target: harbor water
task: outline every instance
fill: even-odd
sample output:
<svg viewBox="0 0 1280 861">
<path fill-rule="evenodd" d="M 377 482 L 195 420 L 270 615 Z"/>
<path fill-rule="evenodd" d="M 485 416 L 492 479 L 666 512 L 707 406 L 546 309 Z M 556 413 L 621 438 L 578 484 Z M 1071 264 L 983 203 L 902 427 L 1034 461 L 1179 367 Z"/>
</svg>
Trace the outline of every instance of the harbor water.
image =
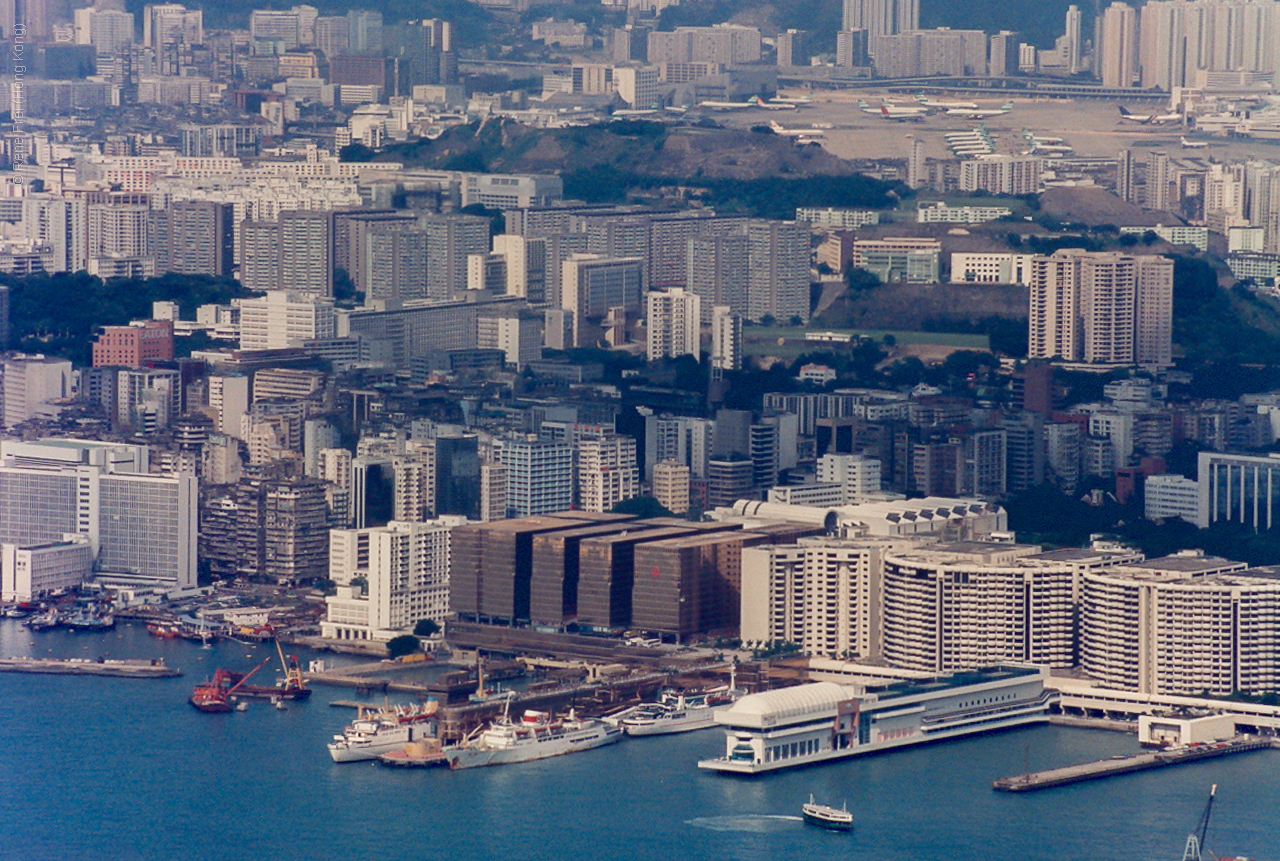
<svg viewBox="0 0 1280 861">
<path fill-rule="evenodd" d="M 696 760 L 724 752 L 720 730 L 636 739 L 588 752 L 525 764 L 462 771 L 385 769 L 373 763 L 334 764 L 324 745 L 355 713 L 328 703 L 356 697 L 350 689 L 318 687 L 309 701 L 278 710 L 258 699 L 243 713 L 200 715 L 185 702 L 193 686 L 219 666 L 245 671 L 275 648 L 222 642 L 208 650 L 184 641 L 151 639 L 141 626 L 122 626 L 106 634 L 32 633 L 13 620 L 0 620 L 0 656 L 160 658 L 186 674 L 182 678 L 145 680 L 82 676 L 3 674 L 0 684 L 0 859 L 365 859 L 455 855 L 460 859 L 597 859 L 654 858 L 762 861 L 847 857 L 899 861 L 952 861 L 990 857 L 1028 861 L 1071 858 L 1177 859 L 1214 782 L 1219 786 L 1207 847 L 1217 854 L 1280 861 L 1280 751 L 1264 751 L 1027 794 L 993 793 L 995 778 L 1138 751 L 1135 738 L 1124 734 L 1042 726 L 752 778 L 733 777 L 697 770 Z M 805 827 L 799 808 L 810 797 L 856 813 L 852 834 Z"/>
</svg>

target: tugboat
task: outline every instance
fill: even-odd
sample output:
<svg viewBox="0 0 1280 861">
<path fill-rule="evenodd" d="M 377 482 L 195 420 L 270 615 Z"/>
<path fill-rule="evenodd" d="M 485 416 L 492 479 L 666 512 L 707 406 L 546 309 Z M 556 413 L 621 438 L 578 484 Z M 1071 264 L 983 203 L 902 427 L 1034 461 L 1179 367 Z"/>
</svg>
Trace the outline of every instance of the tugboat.
<svg viewBox="0 0 1280 861">
<path fill-rule="evenodd" d="M 853 815 L 847 809 L 847 803 L 839 809 L 826 805 L 816 803 L 811 793 L 809 802 L 801 806 L 804 822 L 829 830 L 846 831 L 852 830 L 853 824 Z"/>
<path fill-rule="evenodd" d="M 212 680 L 198 685 L 189 699 L 190 705 L 198 711 L 206 713 L 227 713 L 236 708 L 231 697 L 240 689 L 244 682 L 265 665 L 270 658 L 266 658 L 250 672 L 242 676 L 222 669 L 217 669 Z"/>
</svg>

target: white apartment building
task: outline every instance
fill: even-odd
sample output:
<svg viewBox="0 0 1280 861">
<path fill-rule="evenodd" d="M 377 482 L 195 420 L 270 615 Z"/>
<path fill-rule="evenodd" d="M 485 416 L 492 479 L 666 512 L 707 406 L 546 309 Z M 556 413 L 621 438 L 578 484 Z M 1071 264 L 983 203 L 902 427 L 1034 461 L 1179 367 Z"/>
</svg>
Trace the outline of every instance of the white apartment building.
<svg viewBox="0 0 1280 861">
<path fill-rule="evenodd" d="M 877 459 L 855 454 L 827 454 L 820 457 L 817 462 L 817 482 L 836 484 L 846 489 L 844 504 L 855 504 L 881 491 L 881 463 Z"/>
<path fill-rule="evenodd" d="M 803 207 L 796 210 L 795 220 L 799 222 L 807 222 L 816 227 L 823 227 L 847 230 L 852 230 L 862 226 L 880 224 L 880 212 L 873 210 L 865 210 L 828 208 L 807 208 Z"/>
<path fill-rule="evenodd" d="M 1112 253 L 1093 253 L 1066 248 L 1047 257 L 1035 256 L 1031 265 L 1029 324 L 1029 356 L 1106 364 L 1171 364 L 1173 263 L 1167 258 L 1149 256 L 1137 257 Z"/>
<path fill-rule="evenodd" d="M 1158 224 L 1154 227 L 1144 226 L 1120 226 L 1120 234 L 1132 234 L 1140 236 L 1148 232 L 1153 232 L 1160 238 L 1174 245 L 1190 245 L 1201 251 L 1207 251 L 1209 231 L 1208 227 L 1202 226 Z"/>
<path fill-rule="evenodd" d="M 508 480 L 506 467 L 500 463 L 486 461 L 481 463 L 480 508 L 482 522 L 491 522 L 507 518 L 507 486 Z"/>
<path fill-rule="evenodd" d="M 886 555 L 884 566 L 884 658 L 895 666 L 924 671 L 962 670 L 1012 660 L 1063 668 L 1075 664 L 1075 572 L 1071 565 L 1031 558 L 1040 548 L 1021 545 L 990 545 L 974 547 L 951 545 L 933 549 Z"/>
<path fill-rule="evenodd" d="M 1016 156 L 992 154 L 961 161 L 960 190 L 966 192 L 984 190 L 994 193 L 1017 195 L 1037 194 L 1040 190 L 1044 159 L 1036 156 Z"/>
<path fill-rule="evenodd" d="M 697 417 L 647 415 L 645 419 L 646 437 L 646 450 L 645 473 L 651 479 L 654 465 L 660 461 L 672 460 L 690 467 L 692 478 L 705 479 L 707 475 L 707 464 L 713 448 L 714 430 L 714 421 Z"/>
<path fill-rule="evenodd" d="M 921 204 L 917 210 L 917 223 L 951 223 L 972 224 L 988 222 L 1011 216 L 1013 211 L 1009 208 L 996 206 L 988 207 L 967 206 L 951 207 L 941 200 L 927 204 Z"/>
<path fill-rule="evenodd" d="M 464 517 L 448 516 L 425 522 L 392 521 L 385 527 L 355 530 L 332 530 L 330 537 L 330 578 L 341 585 L 337 594 L 326 598 L 327 618 L 322 624 L 322 636 L 335 639 L 385 641 L 411 631 L 417 622 L 424 619 L 441 622 L 447 617 L 450 568 L 450 534 L 453 528 L 467 522 Z M 364 588 L 350 585 L 355 577 L 363 577 L 367 584 Z"/>
<path fill-rule="evenodd" d="M 697 295 L 680 288 L 673 288 L 666 291 L 652 291 L 647 296 L 647 354 L 649 362 L 692 354 L 696 359 L 700 353 L 700 335 L 701 301 Z"/>
<path fill-rule="evenodd" d="M 477 348 L 503 349 L 506 363 L 520 371 L 530 362 L 542 359 L 544 319 L 541 315 L 517 312 L 503 315 L 477 317 Z"/>
<path fill-rule="evenodd" d="M 635 438 L 625 435 L 608 435 L 600 437 L 586 438 L 576 443 L 579 504 L 582 510 L 590 512 L 609 512 L 620 502 L 639 496 L 639 479 L 637 465 L 637 448 Z"/>
<path fill-rule="evenodd" d="M 1174 474 L 1148 476 L 1144 484 L 1144 515 L 1147 519 L 1156 520 L 1171 518 L 1180 518 L 1190 523 L 1195 523 L 1198 519 L 1199 491 L 1199 482 Z"/>
<path fill-rule="evenodd" d="M 1029 285 L 1031 264 L 1034 255 L 1005 253 L 974 253 L 956 252 L 950 256 L 951 283 L 991 283 Z"/>
<path fill-rule="evenodd" d="M 741 637 L 746 642 L 790 642 L 799 645 L 806 655 L 828 657 L 877 657 L 880 644 L 880 586 L 885 552 L 894 548 L 895 543 L 868 539 L 842 540 L 802 537 L 796 545 L 743 547 L 742 557 Z"/>
<path fill-rule="evenodd" d="M 242 375 L 212 374 L 207 379 L 208 406 L 215 412 L 216 430 L 220 433 L 239 438 L 242 420 L 248 410 L 250 402 L 250 377 Z"/>
<path fill-rule="evenodd" d="M 37 354 L 12 354 L 0 360 L 0 427 L 13 427 L 39 415 L 51 402 L 69 397 L 73 392 L 71 361 Z"/>
<path fill-rule="evenodd" d="M 329 339 L 337 336 L 333 298 L 291 292 L 286 290 L 273 290 L 258 298 L 234 300 L 240 307 L 241 323 L 241 350 L 281 349 L 300 346 L 303 341 Z"/>
<path fill-rule="evenodd" d="M 711 318 L 711 362 L 713 373 L 719 373 L 722 377 L 724 370 L 740 370 L 742 351 L 742 318 L 733 313 L 729 307 L 717 305 L 713 308 Z"/>
<path fill-rule="evenodd" d="M 495 440 L 495 453 L 507 471 L 507 507 L 513 516 L 520 517 L 563 511 L 572 507 L 574 483 L 572 446 L 568 443 L 523 439 Z"/>
<path fill-rule="evenodd" d="M 677 515 L 686 513 L 690 506 L 690 481 L 691 471 L 688 466 L 677 461 L 667 460 L 655 464 L 652 473 L 652 493 L 656 501 L 669 511 Z"/>
<path fill-rule="evenodd" d="M 1244 570 L 1244 564 L 1193 556 L 1177 557 L 1084 576 L 1081 609 L 1081 669 L 1108 688 L 1160 695 L 1228 695 L 1237 692 L 1251 694 L 1273 691 L 1280 685 L 1280 670 L 1273 657 L 1280 606 L 1280 573 L 1274 567 Z"/>
</svg>

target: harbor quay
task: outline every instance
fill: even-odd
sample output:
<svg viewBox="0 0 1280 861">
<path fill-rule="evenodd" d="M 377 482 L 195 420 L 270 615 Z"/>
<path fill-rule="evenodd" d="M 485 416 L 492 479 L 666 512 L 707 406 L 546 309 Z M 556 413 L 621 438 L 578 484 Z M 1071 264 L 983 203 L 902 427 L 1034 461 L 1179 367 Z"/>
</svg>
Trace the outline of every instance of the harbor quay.
<svg viewBox="0 0 1280 861">
<path fill-rule="evenodd" d="M 1216 744 L 1198 744 L 1160 752 L 1131 755 L 1117 755 L 1105 760 L 1002 778 L 993 782 L 993 790 L 1007 792 L 1027 792 L 1057 787 L 1152 769 L 1180 765 L 1247 752 L 1270 749 L 1280 750 L 1280 739 L 1239 736 Z"/>
<path fill-rule="evenodd" d="M 170 668 L 161 660 L 115 660 L 102 658 L 95 660 L 15 657 L 0 659 L 0 672 L 44 674 L 92 675 L 128 678 L 172 678 L 183 675 L 178 669 Z"/>
</svg>

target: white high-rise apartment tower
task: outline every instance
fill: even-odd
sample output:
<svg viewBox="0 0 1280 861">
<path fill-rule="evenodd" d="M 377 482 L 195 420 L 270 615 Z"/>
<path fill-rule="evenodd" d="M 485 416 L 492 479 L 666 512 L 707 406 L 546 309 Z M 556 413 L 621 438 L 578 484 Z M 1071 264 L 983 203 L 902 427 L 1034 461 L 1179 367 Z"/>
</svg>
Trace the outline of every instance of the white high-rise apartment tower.
<svg viewBox="0 0 1280 861">
<path fill-rule="evenodd" d="M 1029 357 L 1052 358 L 1107 364 L 1167 364 L 1171 361 L 1173 265 L 1167 258 L 1086 252 L 1076 249 L 1063 249 L 1048 257 L 1036 256 L 1031 263 L 1029 322 Z"/>
<path fill-rule="evenodd" d="M 648 293 L 647 299 L 647 353 L 649 361 L 688 355 L 698 357 L 700 352 L 700 297 L 677 287 L 666 291 Z"/>
<path fill-rule="evenodd" d="M 1103 18 L 1101 34 L 1101 47 L 1096 53 L 1101 59 L 1101 77 L 1104 87 L 1121 88 L 1134 87 L 1138 72 L 1138 20 L 1137 11 L 1126 3 L 1113 3 L 1107 9 Z"/>
<path fill-rule="evenodd" d="M 868 44 L 873 44 L 876 36 L 896 34 L 919 29 L 919 0 L 844 0 L 842 29 L 846 31 L 864 29 L 868 31 Z"/>
</svg>

